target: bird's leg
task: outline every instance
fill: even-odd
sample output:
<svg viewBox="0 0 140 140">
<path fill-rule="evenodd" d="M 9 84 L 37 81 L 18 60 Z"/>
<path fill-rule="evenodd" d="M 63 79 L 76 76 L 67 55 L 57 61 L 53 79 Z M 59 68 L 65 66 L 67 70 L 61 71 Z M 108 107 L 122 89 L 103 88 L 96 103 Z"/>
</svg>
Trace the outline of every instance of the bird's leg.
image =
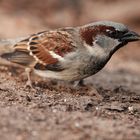
<svg viewBox="0 0 140 140">
<path fill-rule="evenodd" d="M 26 68 L 25 71 L 27 75 L 27 78 L 26 87 L 29 87 L 33 89 L 33 88 L 30 76 L 31 76 L 31 72 L 32 72 L 31 68 Z"/>
<path fill-rule="evenodd" d="M 92 85 L 88 85 L 86 84 L 85 86 L 84 81 L 85 80 L 78 80 L 80 81 L 76 81 L 73 83 L 73 87 L 76 88 L 87 88 L 88 90 L 88 91 L 89 94 L 93 94 L 98 98 L 96 99 L 103 100 L 103 96 L 99 94 L 99 93 Z"/>
<path fill-rule="evenodd" d="M 79 87 L 86 86 L 84 84 L 84 80 L 82 79 L 83 80 L 75 81 L 72 83 L 74 88 Z"/>
</svg>

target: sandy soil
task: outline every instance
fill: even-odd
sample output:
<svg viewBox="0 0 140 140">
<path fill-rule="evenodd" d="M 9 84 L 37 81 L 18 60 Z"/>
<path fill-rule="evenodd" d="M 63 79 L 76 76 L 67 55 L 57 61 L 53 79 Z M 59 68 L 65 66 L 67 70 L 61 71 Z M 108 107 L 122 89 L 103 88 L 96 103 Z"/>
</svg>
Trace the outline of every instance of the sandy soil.
<svg viewBox="0 0 140 140">
<path fill-rule="evenodd" d="M 9 140 L 9 136 L 11 140 L 24 140 L 28 139 L 33 140 L 43 140 L 47 139 L 54 140 L 60 140 L 64 139 L 71 140 L 83 140 L 87 139 L 108 140 L 124 140 L 139 140 L 140 138 L 140 73 L 133 72 L 123 68 L 118 69 L 114 71 L 112 69 L 111 71 L 106 68 L 101 72 L 94 76 L 89 78 L 85 81 L 88 85 L 90 84 L 95 87 L 100 94 L 104 97 L 103 101 L 99 101 L 94 94 L 88 94 L 88 91 L 75 90 L 61 83 L 57 84 L 53 82 L 42 80 L 34 77 L 34 85 L 37 91 L 33 91 L 24 87 L 26 79 L 24 75 L 16 75 L 10 73 L 9 70 L 5 71 L 6 68 L 2 67 L 1 66 L 0 85 L 0 138 L 4 140 Z"/>
</svg>

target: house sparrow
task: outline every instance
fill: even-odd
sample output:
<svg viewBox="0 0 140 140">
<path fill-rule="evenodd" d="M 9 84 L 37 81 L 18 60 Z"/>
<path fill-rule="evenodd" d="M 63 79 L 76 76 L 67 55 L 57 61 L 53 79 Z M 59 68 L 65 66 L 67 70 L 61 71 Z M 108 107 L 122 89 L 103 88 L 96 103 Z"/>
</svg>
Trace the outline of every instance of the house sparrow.
<svg viewBox="0 0 140 140">
<path fill-rule="evenodd" d="M 35 34 L 23 39 L 12 40 L 5 45 L 4 53 L 1 53 L 1 57 L 6 59 L 11 62 L 16 63 L 24 67 L 28 75 L 28 85 L 29 83 L 31 86 L 30 73 L 32 71 L 38 75 L 43 77 L 67 81 L 80 81 L 79 84 L 85 78 L 94 75 L 104 67 L 111 57 L 117 50 L 125 45 L 129 42 L 140 40 L 140 36 L 136 33 L 129 30 L 124 24 L 108 21 L 100 21 L 96 22 L 82 26 L 76 27 L 69 27 L 46 31 Z M 0 42 L 0 49 L 2 46 Z"/>
</svg>

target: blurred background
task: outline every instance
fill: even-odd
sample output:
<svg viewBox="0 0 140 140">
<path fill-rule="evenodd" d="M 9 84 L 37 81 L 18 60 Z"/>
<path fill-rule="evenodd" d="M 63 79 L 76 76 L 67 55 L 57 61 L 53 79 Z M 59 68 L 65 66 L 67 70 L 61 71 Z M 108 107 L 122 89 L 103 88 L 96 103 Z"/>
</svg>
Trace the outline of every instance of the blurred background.
<svg viewBox="0 0 140 140">
<path fill-rule="evenodd" d="M 12 38 L 16 37 L 23 36 L 48 29 L 52 29 L 61 27 L 70 26 L 74 26 L 81 25 L 101 20 L 110 20 L 123 23 L 128 25 L 132 29 L 140 34 L 140 0 L 83 0 L 0 0 L 0 38 Z M 117 52 L 111 61 L 106 67 L 106 69 L 115 71 L 117 67 L 119 70 L 127 69 L 128 71 L 139 72 L 140 74 L 140 42 L 131 43 Z"/>
</svg>

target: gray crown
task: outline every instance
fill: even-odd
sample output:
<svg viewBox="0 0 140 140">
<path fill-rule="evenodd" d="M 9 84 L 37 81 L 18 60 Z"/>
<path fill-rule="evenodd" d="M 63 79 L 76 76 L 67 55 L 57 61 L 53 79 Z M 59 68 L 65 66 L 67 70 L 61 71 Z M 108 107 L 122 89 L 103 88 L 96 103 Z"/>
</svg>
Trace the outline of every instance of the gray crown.
<svg viewBox="0 0 140 140">
<path fill-rule="evenodd" d="M 109 21 L 98 21 L 100 22 L 96 22 L 89 24 L 85 25 L 85 27 L 88 26 L 93 26 L 104 25 L 114 27 L 116 30 L 121 31 L 128 31 L 127 25 L 126 27 L 124 24 L 123 24 L 115 22 Z"/>
</svg>

